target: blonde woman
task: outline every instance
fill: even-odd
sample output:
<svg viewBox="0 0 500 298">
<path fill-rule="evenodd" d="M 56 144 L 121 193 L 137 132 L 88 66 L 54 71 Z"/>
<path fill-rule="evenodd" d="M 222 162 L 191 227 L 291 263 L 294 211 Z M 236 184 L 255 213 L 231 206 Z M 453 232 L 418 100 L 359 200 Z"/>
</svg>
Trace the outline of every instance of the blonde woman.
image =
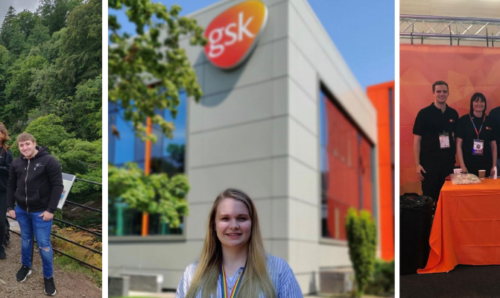
<svg viewBox="0 0 500 298">
<path fill-rule="evenodd" d="M 6 144 L 6 142 L 10 139 L 9 134 L 4 124 L 0 122 L 0 259 L 6 259 L 6 255 L 4 246 L 6 234 L 6 200 L 7 184 L 9 177 L 9 169 L 13 159 L 11 152 Z"/>
<path fill-rule="evenodd" d="M 199 262 L 189 265 L 186 269 L 183 277 L 177 289 L 176 298 L 224 298 L 228 297 L 253 298 L 296 298 L 303 297 L 301 290 L 289 265 L 282 259 L 265 253 L 256 209 L 251 199 L 244 192 L 234 189 L 228 189 L 217 197 L 210 212 L 206 236 Z"/>
</svg>

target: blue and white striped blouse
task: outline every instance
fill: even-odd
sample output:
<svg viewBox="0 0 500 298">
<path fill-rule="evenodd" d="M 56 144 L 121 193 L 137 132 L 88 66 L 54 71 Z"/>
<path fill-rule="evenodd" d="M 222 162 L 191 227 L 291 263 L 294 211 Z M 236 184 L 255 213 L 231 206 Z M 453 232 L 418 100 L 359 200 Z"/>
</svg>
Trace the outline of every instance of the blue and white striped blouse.
<svg viewBox="0 0 500 298">
<path fill-rule="evenodd" d="M 301 290 L 290 266 L 283 259 L 267 254 L 267 265 L 269 273 L 277 294 L 277 298 L 302 298 L 303 296 Z M 192 279 L 196 271 L 197 263 L 193 263 L 187 267 L 177 289 L 176 298 L 184 298 L 186 295 L 191 284 Z M 241 266 L 232 277 L 226 276 L 229 294 L 232 291 L 239 273 L 245 268 Z M 222 298 L 222 293 L 220 275 L 217 284 L 217 294 L 215 298 Z M 201 298 L 201 292 L 197 294 L 197 298 Z M 265 298 L 262 293 L 260 298 Z"/>
</svg>

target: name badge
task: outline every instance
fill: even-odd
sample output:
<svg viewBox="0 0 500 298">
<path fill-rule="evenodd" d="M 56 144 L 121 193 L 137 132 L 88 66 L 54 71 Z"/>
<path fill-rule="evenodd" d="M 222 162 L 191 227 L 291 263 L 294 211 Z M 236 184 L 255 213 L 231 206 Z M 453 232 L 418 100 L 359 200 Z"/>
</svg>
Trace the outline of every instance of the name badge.
<svg viewBox="0 0 500 298">
<path fill-rule="evenodd" d="M 440 147 L 441 149 L 450 148 L 450 142 L 449 133 L 445 132 L 447 133 L 443 133 L 439 134 Z"/>
<path fill-rule="evenodd" d="M 473 155 L 483 155 L 484 145 L 484 141 L 482 140 L 476 139 L 474 140 L 473 141 Z"/>
</svg>

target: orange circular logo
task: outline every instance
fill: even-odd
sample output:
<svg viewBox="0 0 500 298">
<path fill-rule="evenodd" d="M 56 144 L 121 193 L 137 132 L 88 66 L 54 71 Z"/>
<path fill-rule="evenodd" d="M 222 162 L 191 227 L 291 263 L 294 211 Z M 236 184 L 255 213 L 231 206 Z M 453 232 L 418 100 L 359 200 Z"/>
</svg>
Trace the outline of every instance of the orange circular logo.
<svg viewBox="0 0 500 298">
<path fill-rule="evenodd" d="M 251 0 L 236 5 L 219 14 L 207 27 L 205 31 L 205 36 L 208 42 L 205 48 L 205 53 L 208 59 L 216 66 L 220 68 L 227 69 L 235 68 L 245 60 L 251 52 L 255 46 L 261 33 L 265 27 L 267 21 L 268 13 L 267 7 L 261 1 Z"/>
</svg>

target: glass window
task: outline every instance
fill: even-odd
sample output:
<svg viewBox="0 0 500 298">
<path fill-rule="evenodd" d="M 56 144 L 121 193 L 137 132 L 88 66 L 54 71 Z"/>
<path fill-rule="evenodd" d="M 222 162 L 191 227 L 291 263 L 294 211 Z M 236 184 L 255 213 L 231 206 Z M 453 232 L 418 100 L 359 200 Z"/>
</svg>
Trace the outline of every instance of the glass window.
<svg viewBox="0 0 500 298">
<path fill-rule="evenodd" d="M 170 178 L 176 174 L 185 173 L 185 154 L 186 132 L 187 97 L 185 92 L 180 92 L 180 103 L 178 107 L 178 113 L 175 119 L 171 116 L 170 110 L 156 111 L 168 121 L 173 121 L 175 128 L 172 139 L 165 137 L 158 125 L 153 125 L 152 131 L 157 137 L 157 142 L 151 145 L 151 166 L 150 173 L 167 173 Z M 110 163 L 119 167 L 130 161 L 137 163 L 141 169 L 145 169 L 146 143 L 135 135 L 132 124 L 124 120 L 123 112 L 114 105 L 109 104 L 109 139 L 108 154 Z M 132 209 L 123 203 L 116 203 L 110 198 L 109 209 L 109 235 L 118 236 L 141 235 L 143 218 L 142 213 Z M 182 217 L 180 228 L 172 229 L 156 214 L 150 214 L 148 225 L 148 235 L 161 235 L 182 234 L 183 230 Z"/>
<path fill-rule="evenodd" d="M 321 91 L 320 108 L 320 151 L 322 178 L 322 237 L 345 240 L 346 236 L 344 225 L 347 212 L 350 207 L 372 211 L 372 152 L 373 148 L 371 144 L 360 132 L 356 127 L 335 104 L 333 99 L 328 97 L 325 93 Z"/>
<path fill-rule="evenodd" d="M 115 104 L 109 104 L 108 131 L 109 143 L 108 154 L 109 160 L 113 165 L 121 166 L 126 162 L 134 160 L 134 144 L 135 136 L 132 124 L 124 119 L 123 110 L 119 109 Z"/>
</svg>

